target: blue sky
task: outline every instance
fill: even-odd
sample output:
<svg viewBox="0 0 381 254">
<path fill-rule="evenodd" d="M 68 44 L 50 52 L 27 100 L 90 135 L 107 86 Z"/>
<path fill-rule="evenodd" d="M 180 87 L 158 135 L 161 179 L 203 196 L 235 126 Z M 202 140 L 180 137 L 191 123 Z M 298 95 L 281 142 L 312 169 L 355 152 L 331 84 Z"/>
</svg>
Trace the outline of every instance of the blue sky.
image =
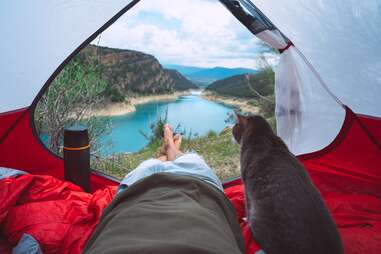
<svg viewBox="0 0 381 254">
<path fill-rule="evenodd" d="M 219 66 L 257 68 L 258 53 L 269 51 L 216 0 L 143 0 L 106 30 L 102 33 L 99 45 L 111 47 L 137 50 L 151 54 L 158 58 L 162 64 L 176 64 L 207 67 Z M 265 53 L 271 62 L 276 61 L 275 56 L 269 53 Z"/>
</svg>

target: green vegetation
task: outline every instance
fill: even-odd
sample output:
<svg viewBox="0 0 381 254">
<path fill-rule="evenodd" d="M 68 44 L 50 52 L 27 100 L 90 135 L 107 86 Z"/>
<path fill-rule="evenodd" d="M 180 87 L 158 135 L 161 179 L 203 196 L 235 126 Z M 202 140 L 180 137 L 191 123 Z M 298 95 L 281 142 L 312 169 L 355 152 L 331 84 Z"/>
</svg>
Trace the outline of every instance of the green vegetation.
<svg viewBox="0 0 381 254">
<path fill-rule="evenodd" d="M 198 89 L 199 87 L 194 84 L 189 80 L 182 75 L 181 73 L 176 70 L 170 69 L 164 69 L 164 70 L 171 78 L 175 82 L 175 86 L 174 88 L 179 91 L 182 91 L 192 89 Z"/>
<path fill-rule="evenodd" d="M 51 151 L 57 154 L 61 154 L 61 150 L 64 128 L 72 125 L 75 123 L 82 123 L 88 127 L 91 141 L 94 153 L 98 150 L 98 138 L 109 130 L 108 122 L 89 115 L 94 106 L 102 100 L 107 84 L 102 75 L 97 59 L 95 55 L 91 55 L 87 59 L 77 55 L 62 71 L 57 77 L 38 103 L 34 115 L 38 133 L 43 134 L 48 136 L 48 146 Z"/>
<path fill-rule="evenodd" d="M 116 87 L 108 86 L 107 87 L 105 91 L 105 95 L 110 98 L 111 101 L 114 102 L 121 102 L 125 101 L 125 97 Z"/>
<path fill-rule="evenodd" d="M 167 122 L 168 118 L 168 107 L 167 109 L 164 116 L 159 116 L 158 120 L 154 123 L 153 122 L 150 126 L 151 133 L 150 134 L 144 133 L 144 132 L 140 130 L 140 134 L 142 135 L 148 140 L 150 145 L 154 144 L 153 145 L 153 147 L 162 142 L 163 134 L 164 127 Z"/>
</svg>

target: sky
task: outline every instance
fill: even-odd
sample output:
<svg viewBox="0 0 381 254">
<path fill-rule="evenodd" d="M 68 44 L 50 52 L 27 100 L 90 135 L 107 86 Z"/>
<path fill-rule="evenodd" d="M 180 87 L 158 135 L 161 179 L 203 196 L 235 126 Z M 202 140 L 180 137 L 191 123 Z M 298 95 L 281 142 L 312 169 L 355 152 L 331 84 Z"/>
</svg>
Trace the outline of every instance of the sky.
<svg viewBox="0 0 381 254">
<path fill-rule="evenodd" d="M 92 44 L 116 48 L 138 50 L 155 56 L 163 64 L 174 64 L 204 67 L 216 67 L 214 66 L 258 68 L 258 56 L 262 51 L 272 64 L 277 58 L 247 30 L 222 4 L 215 0 L 143 0 L 120 18 L 97 38 Z"/>
</svg>

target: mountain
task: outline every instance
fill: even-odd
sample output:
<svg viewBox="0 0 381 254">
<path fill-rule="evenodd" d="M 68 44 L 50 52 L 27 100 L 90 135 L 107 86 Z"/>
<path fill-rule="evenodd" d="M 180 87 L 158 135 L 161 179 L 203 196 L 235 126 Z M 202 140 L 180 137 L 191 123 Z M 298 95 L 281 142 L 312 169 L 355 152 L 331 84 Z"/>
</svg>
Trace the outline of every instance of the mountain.
<svg viewBox="0 0 381 254">
<path fill-rule="evenodd" d="M 221 95 L 238 97 L 251 98 L 255 97 L 256 92 L 263 96 L 267 96 L 274 93 L 274 75 L 271 69 L 267 70 L 267 69 L 254 74 L 243 74 L 230 77 L 225 79 L 219 80 L 214 82 L 206 88 L 207 91 L 211 91 Z"/>
<path fill-rule="evenodd" d="M 189 75 L 190 80 L 191 79 L 198 80 L 204 80 L 211 83 L 217 80 L 225 79 L 226 78 L 237 75 L 243 74 L 247 74 L 256 73 L 257 71 L 252 69 L 240 68 L 231 68 L 219 67 L 215 67 L 209 69 L 196 72 Z"/>
<path fill-rule="evenodd" d="M 181 91 L 192 89 L 198 89 L 199 87 L 194 84 L 186 78 L 179 72 L 177 70 L 171 69 L 165 69 L 165 70 L 175 82 L 175 89 Z"/>
<path fill-rule="evenodd" d="M 224 79 L 233 76 L 243 74 L 250 74 L 257 73 L 257 71 L 253 69 L 243 68 L 234 68 L 218 67 L 208 68 L 188 66 L 176 65 L 166 65 L 167 68 L 175 69 L 185 76 L 194 83 L 201 87 L 205 87 L 210 84 L 218 80 Z"/>
<path fill-rule="evenodd" d="M 170 93 L 179 90 L 185 90 L 197 88 L 194 84 L 179 73 L 173 70 L 164 69 L 157 59 L 151 55 L 136 51 L 123 49 L 119 49 L 90 45 L 80 52 L 80 56 L 85 58 L 96 57 L 101 68 L 104 76 L 108 83 L 107 92 L 111 99 L 117 101 L 121 100 L 127 95 L 134 95 Z"/>
<path fill-rule="evenodd" d="M 171 64 L 167 64 L 163 67 L 170 69 L 174 69 L 181 73 L 181 74 L 186 76 L 201 71 L 208 70 L 208 68 L 199 67 L 191 66 L 187 66 Z"/>
</svg>

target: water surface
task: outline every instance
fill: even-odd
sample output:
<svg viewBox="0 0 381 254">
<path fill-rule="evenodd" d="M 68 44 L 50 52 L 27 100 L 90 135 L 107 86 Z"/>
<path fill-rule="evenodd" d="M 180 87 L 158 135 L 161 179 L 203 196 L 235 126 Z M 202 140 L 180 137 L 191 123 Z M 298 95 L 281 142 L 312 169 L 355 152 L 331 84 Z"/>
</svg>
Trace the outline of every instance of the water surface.
<svg viewBox="0 0 381 254">
<path fill-rule="evenodd" d="M 110 117 L 112 124 L 112 133 L 102 138 L 103 148 L 102 153 L 106 155 L 114 153 L 127 152 L 135 152 L 140 150 L 148 144 L 148 140 L 139 131 L 150 134 L 150 130 L 149 126 L 156 121 L 160 116 L 164 117 L 166 110 L 168 110 L 168 122 L 175 127 L 180 123 L 181 129 L 186 129 L 188 133 L 192 132 L 193 134 L 204 135 L 210 130 L 218 132 L 228 125 L 225 121 L 233 109 L 225 105 L 206 100 L 200 97 L 200 93 L 193 93 L 190 95 L 180 97 L 175 101 L 161 101 L 138 105 L 135 112 L 121 116 Z"/>
</svg>

